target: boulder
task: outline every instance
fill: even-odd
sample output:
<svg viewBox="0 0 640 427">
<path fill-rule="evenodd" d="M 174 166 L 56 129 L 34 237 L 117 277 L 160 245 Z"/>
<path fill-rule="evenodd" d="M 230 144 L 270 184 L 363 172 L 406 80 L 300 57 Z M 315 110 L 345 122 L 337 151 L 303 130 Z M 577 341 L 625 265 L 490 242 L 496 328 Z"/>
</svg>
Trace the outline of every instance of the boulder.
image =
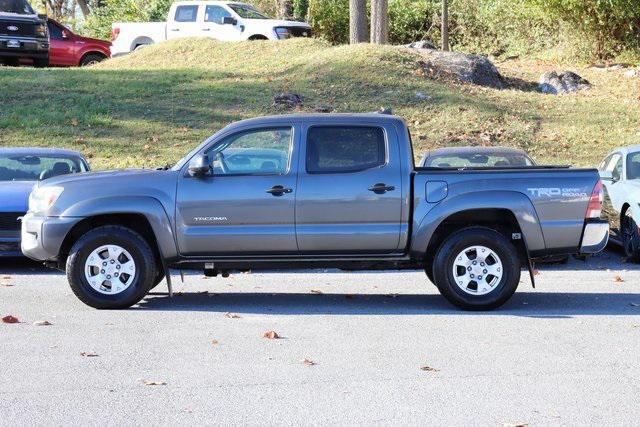
<svg viewBox="0 0 640 427">
<path fill-rule="evenodd" d="M 409 44 L 408 46 L 420 54 L 422 58 L 420 64 L 426 74 L 434 76 L 449 76 L 463 82 L 500 89 L 505 87 L 504 80 L 492 62 L 487 58 L 483 56 L 436 50 L 432 48 L 411 47 Z"/>
<path fill-rule="evenodd" d="M 286 110 L 295 109 L 301 107 L 303 103 L 301 96 L 295 93 L 282 93 L 275 96 L 273 100 L 272 107 L 278 110 Z"/>
<path fill-rule="evenodd" d="M 434 43 L 428 40 L 424 40 L 422 41 L 416 41 L 411 43 L 407 45 L 405 45 L 405 47 L 415 49 L 437 49 L 437 48 Z"/>
<path fill-rule="evenodd" d="M 572 71 L 566 71 L 559 74 L 554 71 L 545 73 L 540 77 L 539 86 L 540 91 L 544 93 L 557 95 L 559 94 L 563 94 L 590 89 L 592 86 L 588 81 Z"/>
</svg>

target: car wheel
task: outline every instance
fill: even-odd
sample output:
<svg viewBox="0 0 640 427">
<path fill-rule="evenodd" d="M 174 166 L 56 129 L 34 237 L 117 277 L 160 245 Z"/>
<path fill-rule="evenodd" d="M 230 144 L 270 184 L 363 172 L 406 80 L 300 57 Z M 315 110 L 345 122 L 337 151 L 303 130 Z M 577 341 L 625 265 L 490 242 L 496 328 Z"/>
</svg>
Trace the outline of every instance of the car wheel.
<svg viewBox="0 0 640 427">
<path fill-rule="evenodd" d="M 433 269 L 433 262 L 427 262 L 424 267 L 425 273 L 427 277 L 431 283 L 436 283 L 434 282 Z"/>
<path fill-rule="evenodd" d="M 20 64 L 19 59 L 10 57 L 11 58 L 4 58 L 2 61 L 4 65 L 12 67 L 18 67 Z"/>
<path fill-rule="evenodd" d="M 49 65 L 49 58 L 45 58 L 43 59 L 34 59 L 33 62 L 33 66 L 36 68 L 41 68 L 48 67 Z"/>
<path fill-rule="evenodd" d="M 640 235 L 637 224 L 633 218 L 631 209 L 629 207 L 625 212 L 621 219 L 621 230 L 623 247 L 626 257 L 631 261 L 636 262 L 640 261 Z"/>
<path fill-rule="evenodd" d="M 158 275 L 156 263 L 153 253 L 146 240 L 133 230 L 120 226 L 103 226 L 92 230 L 80 237 L 73 246 L 67 259 L 66 266 L 67 277 L 72 290 L 81 301 L 92 307 L 100 309 L 118 309 L 130 307 L 140 301 L 148 292 Z"/>
<path fill-rule="evenodd" d="M 158 285 L 160 285 L 165 277 L 165 275 L 161 268 L 159 269 L 157 274 L 149 290 L 155 289 Z"/>
<path fill-rule="evenodd" d="M 491 229 L 478 227 L 460 230 L 447 238 L 438 249 L 434 262 L 433 273 L 436 285 L 443 296 L 451 303 L 466 310 L 490 310 L 498 307 L 505 303 L 514 293 L 520 281 L 521 263 L 514 245 L 501 234 Z"/>
<path fill-rule="evenodd" d="M 88 54 L 82 58 L 81 63 L 80 61 L 80 66 L 88 66 L 97 64 L 101 62 L 105 59 L 106 59 L 103 55 L 93 54 Z"/>
</svg>

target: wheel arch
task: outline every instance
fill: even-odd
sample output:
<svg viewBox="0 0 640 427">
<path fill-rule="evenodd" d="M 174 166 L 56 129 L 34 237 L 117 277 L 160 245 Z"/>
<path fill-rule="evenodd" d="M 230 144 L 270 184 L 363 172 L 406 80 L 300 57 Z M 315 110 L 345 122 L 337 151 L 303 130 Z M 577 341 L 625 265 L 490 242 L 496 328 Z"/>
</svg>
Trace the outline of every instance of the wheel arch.
<svg viewBox="0 0 640 427">
<path fill-rule="evenodd" d="M 60 248 L 58 260 L 60 264 L 64 265 L 65 260 L 73 244 L 79 237 L 90 229 L 104 225 L 121 225 L 129 228 L 141 234 L 150 244 L 158 261 L 162 264 L 177 258 L 177 247 L 172 225 L 168 215 L 159 201 L 150 197 L 142 198 L 136 197 L 114 198 L 111 197 L 97 200 L 93 199 L 84 201 L 68 210 L 63 215 L 68 216 L 80 217 L 84 218 L 73 226 L 66 235 Z"/>
<path fill-rule="evenodd" d="M 147 36 L 139 36 L 133 40 L 130 47 L 130 51 L 131 51 L 135 50 L 138 46 L 142 45 L 146 45 L 155 44 L 155 41 L 151 38 Z"/>
<path fill-rule="evenodd" d="M 247 40 L 253 41 L 258 40 L 269 40 L 269 38 L 263 34 L 256 33 L 248 37 Z"/>
<path fill-rule="evenodd" d="M 106 59 L 108 58 L 108 54 L 107 56 L 104 52 L 97 50 L 89 50 L 85 52 L 84 52 L 79 61 L 78 64 L 82 64 L 83 60 L 89 55 L 98 55 Z"/>
<path fill-rule="evenodd" d="M 434 252 L 442 242 L 447 234 L 459 229 L 475 226 L 482 226 L 496 229 L 503 233 L 520 233 L 521 238 L 513 241 L 522 245 L 528 258 L 528 251 L 545 249 L 544 237 L 536 211 L 528 198 L 522 193 L 507 191 L 484 191 L 465 194 L 441 202 L 426 212 L 416 225 L 414 221 L 413 241 L 411 248 L 412 258 L 421 259 L 435 256 Z M 507 236 L 511 241 L 513 236 Z"/>
</svg>

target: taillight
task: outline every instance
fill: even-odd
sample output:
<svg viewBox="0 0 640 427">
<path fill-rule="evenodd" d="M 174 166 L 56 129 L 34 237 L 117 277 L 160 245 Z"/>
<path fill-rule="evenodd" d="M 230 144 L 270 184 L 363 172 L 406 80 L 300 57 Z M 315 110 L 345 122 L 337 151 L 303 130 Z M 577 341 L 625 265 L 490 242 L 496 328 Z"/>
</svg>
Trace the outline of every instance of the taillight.
<svg viewBox="0 0 640 427">
<path fill-rule="evenodd" d="M 596 184 L 593 189 L 588 205 L 586 213 L 586 218 L 600 218 L 603 202 L 603 186 L 601 180 L 598 180 Z"/>
<path fill-rule="evenodd" d="M 119 35 L 120 31 L 120 28 L 116 27 L 112 29 L 111 36 L 111 41 L 115 41 Z"/>
</svg>

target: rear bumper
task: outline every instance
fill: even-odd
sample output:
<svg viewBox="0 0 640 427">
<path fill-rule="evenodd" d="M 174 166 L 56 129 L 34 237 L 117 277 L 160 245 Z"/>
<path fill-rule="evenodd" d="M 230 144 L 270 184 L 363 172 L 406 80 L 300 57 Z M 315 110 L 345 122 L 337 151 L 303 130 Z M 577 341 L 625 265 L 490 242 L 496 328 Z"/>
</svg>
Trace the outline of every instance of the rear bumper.
<svg viewBox="0 0 640 427">
<path fill-rule="evenodd" d="M 590 220 L 585 224 L 580 251 L 581 254 L 594 254 L 603 250 L 607 245 L 609 237 L 609 223 L 605 220 Z"/>
<path fill-rule="evenodd" d="M 23 58 L 44 59 L 49 56 L 49 41 L 45 39 L 44 40 L 29 38 L 0 36 L 0 57 L 14 57 Z M 19 47 L 7 47 L 10 41 L 19 43 Z"/>
</svg>

